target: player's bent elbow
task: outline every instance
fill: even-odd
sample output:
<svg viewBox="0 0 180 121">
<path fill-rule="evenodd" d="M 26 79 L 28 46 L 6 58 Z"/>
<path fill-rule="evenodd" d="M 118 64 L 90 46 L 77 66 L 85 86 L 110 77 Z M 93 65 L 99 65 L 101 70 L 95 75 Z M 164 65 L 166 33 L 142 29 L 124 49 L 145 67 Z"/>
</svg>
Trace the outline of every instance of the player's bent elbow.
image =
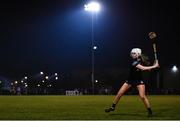
<svg viewBox="0 0 180 121">
<path fill-rule="evenodd" d="M 148 68 L 143 66 L 139 64 L 135 67 L 141 70 L 142 71 L 150 70 Z"/>
</svg>

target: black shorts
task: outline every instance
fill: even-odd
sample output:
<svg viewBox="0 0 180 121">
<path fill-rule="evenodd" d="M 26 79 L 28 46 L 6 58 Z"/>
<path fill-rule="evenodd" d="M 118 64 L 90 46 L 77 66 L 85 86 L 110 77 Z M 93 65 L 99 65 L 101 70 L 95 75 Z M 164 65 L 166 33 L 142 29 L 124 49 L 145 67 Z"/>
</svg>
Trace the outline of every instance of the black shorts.
<svg viewBox="0 0 180 121">
<path fill-rule="evenodd" d="M 124 82 L 133 86 L 141 85 L 145 85 L 144 81 L 140 80 L 134 80 L 128 81 L 130 80 L 127 80 Z"/>
</svg>

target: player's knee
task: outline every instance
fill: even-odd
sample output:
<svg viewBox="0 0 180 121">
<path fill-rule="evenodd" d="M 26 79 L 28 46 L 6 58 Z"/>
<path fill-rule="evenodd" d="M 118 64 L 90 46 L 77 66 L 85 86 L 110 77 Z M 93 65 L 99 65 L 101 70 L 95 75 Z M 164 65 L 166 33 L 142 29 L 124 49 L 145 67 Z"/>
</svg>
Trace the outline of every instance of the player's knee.
<svg viewBox="0 0 180 121">
<path fill-rule="evenodd" d="M 122 96 L 124 94 L 122 92 L 118 92 L 118 96 Z"/>
<path fill-rule="evenodd" d="M 145 100 L 146 96 L 144 95 L 139 95 L 142 100 Z"/>
</svg>

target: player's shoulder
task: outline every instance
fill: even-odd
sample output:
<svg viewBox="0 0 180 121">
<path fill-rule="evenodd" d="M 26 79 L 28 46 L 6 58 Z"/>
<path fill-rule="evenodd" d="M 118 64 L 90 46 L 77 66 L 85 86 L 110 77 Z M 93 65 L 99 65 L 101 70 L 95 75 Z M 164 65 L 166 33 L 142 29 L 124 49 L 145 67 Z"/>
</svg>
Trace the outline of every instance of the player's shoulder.
<svg viewBox="0 0 180 121">
<path fill-rule="evenodd" d="M 133 66 L 135 66 L 141 63 L 141 59 L 132 59 L 131 64 Z"/>
</svg>

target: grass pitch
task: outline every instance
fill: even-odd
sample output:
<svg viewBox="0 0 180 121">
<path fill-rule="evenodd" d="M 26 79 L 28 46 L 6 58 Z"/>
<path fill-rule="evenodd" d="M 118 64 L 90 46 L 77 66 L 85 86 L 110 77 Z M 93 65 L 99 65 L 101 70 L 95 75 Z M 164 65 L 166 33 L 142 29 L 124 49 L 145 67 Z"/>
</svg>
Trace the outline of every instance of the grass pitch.
<svg viewBox="0 0 180 121">
<path fill-rule="evenodd" d="M 151 118 L 147 118 L 147 112 L 142 102 L 137 95 L 133 96 L 123 96 L 118 105 L 115 111 L 110 113 L 105 113 L 104 110 L 105 108 L 110 106 L 114 97 L 115 96 L 0 96 L 0 120 L 72 120 L 70 119 L 79 120 L 115 120 L 126 119 L 124 120 L 133 119 L 160 119 L 164 120 L 169 119 L 180 119 L 180 96 L 148 96 L 151 104 L 154 116 Z"/>
</svg>

